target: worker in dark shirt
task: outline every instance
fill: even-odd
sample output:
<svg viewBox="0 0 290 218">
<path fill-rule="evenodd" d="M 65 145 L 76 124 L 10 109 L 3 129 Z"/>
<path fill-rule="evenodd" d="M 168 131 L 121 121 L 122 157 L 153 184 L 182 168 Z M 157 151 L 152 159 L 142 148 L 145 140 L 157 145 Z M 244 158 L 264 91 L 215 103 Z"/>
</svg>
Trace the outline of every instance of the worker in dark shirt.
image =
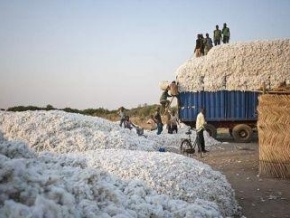
<svg viewBox="0 0 290 218">
<path fill-rule="evenodd" d="M 200 57 L 203 56 L 204 51 L 203 36 L 200 34 L 197 35 L 195 50 L 194 51 L 196 55 L 196 57 Z"/>
</svg>

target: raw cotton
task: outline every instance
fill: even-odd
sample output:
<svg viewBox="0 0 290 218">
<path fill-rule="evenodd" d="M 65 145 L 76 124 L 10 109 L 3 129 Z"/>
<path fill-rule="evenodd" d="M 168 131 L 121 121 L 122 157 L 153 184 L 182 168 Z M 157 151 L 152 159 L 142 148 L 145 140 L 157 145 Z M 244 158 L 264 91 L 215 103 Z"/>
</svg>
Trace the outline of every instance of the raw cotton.
<svg viewBox="0 0 290 218">
<path fill-rule="evenodd" d="M 0 130 L 8 140 L 18 140 L 26 143 L 36 151 L 48 151 L 60 153 L 93 150 L 98 148 L 103 149 L 107 149 L 111 148 L 116 149 L 144 150 L 147 151 L 157 151 L 161 146 L 169 150 L 179 150 L 179 146 L 182 138 L 187 137 L 184 133 L 189 127 L 183 125 L 178 134 L 168 135 L 164 129 L 162 134 L 158 136 L 155 131 L 146 131 L 143 136 L 137 136 L 136 131 L 122 128 L 117 124 L 104 119 L 59 111 L 28 111 L 24 112 L 0 112 Z M 221 143 L 205 134 L 206 145 L 209 146 Z"/>
<path fill-rule="evenodd" d="M 283 82 L 290 83 L 290 39 L 280 39 L 278 40 L 269 40 L 231 43 L 213 47 L 206 56 L 197 58 L 194 56 L 178 68 L 176 72 L 179 85 L 179 91 L 198 91 L 203 89 L 206 91 L 214 91 L 222 89 L 231 90 L 247 90 L 252 91 L 260 89 L 265 82 L 267 88 L 277 87 Z"/>
<path fill-rule="evenodd" d="M 50 218 L 67 217 L 161 217 L 229 217 L 240 216 L 240 208 L 235 199 L 234 191 L 226 179 L 220 172 L 212 170 L 209 166 L 191 158 L 170 152 L 157 152 L 159 146 L 164 146 L 167 150 L 179 148 L 181 138 L 185 136 L 186 127 L 181 128 L 181 134 L 162 134 L 157 137 L 156 132 L 146 132 L 146 137 L 139 136 L 134 132 L 120 127 L 115 123 L 98 118 L 56 111 L 43 111 L 29 112 L 0 112 L 0 211 L 1 217 L 46 217 Z M 106 147 L 101 141 L 106 138 Z M 216 143 L 214 139 L 206 142 Z"/>
<path fill-rule="evenodd" d="M 228 207 L 224 212 L 223 208 L 219 208 L 215 202 L 201 199 L 197 199 L 193 203 L 184 201 L 179 199 L 174 199 L 167 195 L 160 195 L 153 188 L 146 185 L 143 181 L 136 179 L 125 179 L 121 177 L 113 176 L 114 172 L 107 172 L 97 167 L 89 166 L 85 157 L 79 154 L 72 158 L 65 155 L 46 153 L 36 155 L 24 145 L 14 144 L 14 142 L 1 141 L 0 144 L 0 216 L 1 218 L 16 217 L 44 217 L 51 218 L 90 217 L 94 218 L 101 217 L 114 217 L 118 218 L 145 217 L 221 217 L 229 210 L 234 211 Z M 227 185 L 223 184 L 224 180 L 214 181 L 214 185 L 228 186 L 229 190 L 223 197 L 228 198 L 232 198 L 231 188 Z M 236 207 L 235 202 L 231 202 L 230 207 Z M 21 153 L 14 157 L 19 151 L 23 154 L 28 154 L 21 157 Z"/>
</svg>

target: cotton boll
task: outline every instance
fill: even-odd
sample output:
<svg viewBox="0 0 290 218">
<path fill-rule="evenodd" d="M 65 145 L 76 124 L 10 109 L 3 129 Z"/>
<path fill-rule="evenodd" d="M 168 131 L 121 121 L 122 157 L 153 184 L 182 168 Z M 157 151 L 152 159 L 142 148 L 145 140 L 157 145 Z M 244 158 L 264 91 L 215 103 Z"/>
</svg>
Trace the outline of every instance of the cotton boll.
<svg viewBox="0 0 290 218">
<path fill-rule="evenodd" d="M 26 161 L 22 159 L 12 160 L 6 161 L 5 166 L 5 172 L 2 171 L 2 181 L 0 185 L 1 201 L 8 199 L 13 199 L 19 202 L 24 203 L 29 206 L 33 205 L 36 197 L 42 191 L 41 184 L 41 180 L 37 177 L 37 173 L 28 170 L 27 168 Z"/>
<path fill-rule="evenodd" d="M 27 145 L 21 142 L 10 142 L 5 140 L 4 142 L 4 140 L 0 142 L 0 153 L 10 158 L 31 158 L 35 157 L 35 155 L 27 146 Z"/>
<path fill-rule="evenodd" d="M 59 187 L 54 187 L 54 186 L 49 189 L 46 190 L 46 192 L 48 192 L 46 196 L 47 196 L 47 198 L 52 200 L 57 203 L 61 205 L 64 205 L 70 208 L 72 208 L 73 207 L 75 203 L 74 201 L 74 197 L 69 193 L 65 190 Z"/>
<path fill-rule="evenodd" d="M 38 217 L 55 218 L 69 218 L 69 214 L 62 214 L 62 210 L 61 205 L 57 205 L 54 201 L 46 199 L 40 196 L 39 195 L 36 199 L 35 204 L 33 207 L 32 213 L 34 217 Z"/>
<path fill-rule="evenodd" d="M 55 154 L 46 152 L 43 152 L 39 154 L 38 160 L 44 162 L 51 168 L 58 169 L 56 168 L 64 167 L 68 166 L 73 167 L 84 169 L 87 167 L 86 159 L 79 156 L 74 158 L 70 158 L 70 157 L 64 155 L 60 155 L 56 156 Z"/>
<path fill-rule="evenodd" d="M 81 199 L 78 204 L 78 206 L 77 210 L 79 211 L 79 216 L 77 217 L 93 217 L 91 218 L 106 217 L 104 218 L 110 217 L 107 213 L 102 210 L 97 206 L 97 202 L 93 202 L 89 200 L 85 199 Z"/>
<path fill-rule="evenodd" d="M 110 218 L 111 217 L 121 217 L 119 218 L 123 217 L 125 218 L 126 217 L 132 217 L 130 213 L 129 213 L 125 210 L 124 209 L 112 204 L 110 205 L 108 205 L 104 210 L 104 212 L 108 214 Z M 137 215 L 140 216 L 140 214 Z"/>
<path fill-rule="evenodd" d="M 1 218 L 23 217 L 32 217 L 32 215 L 31 208 L 28 207 L 22 204 L 15 202 L 11 200 L 7 200 L 6 202 L 5 200 L 3 207 L 1 208 L 0 206 L 0 212 Z"/>
</svg>

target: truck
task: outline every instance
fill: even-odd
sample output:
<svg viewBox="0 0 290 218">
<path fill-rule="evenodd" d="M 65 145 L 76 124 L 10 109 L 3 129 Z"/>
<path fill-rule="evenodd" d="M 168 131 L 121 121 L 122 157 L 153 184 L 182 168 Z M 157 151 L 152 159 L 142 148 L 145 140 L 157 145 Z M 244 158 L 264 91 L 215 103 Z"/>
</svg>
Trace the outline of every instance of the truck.
<svg viewBox="0 0 290 218">
<path fill-rule="evenodd" d="M 217 91 L 207 91 L 185 92 L 180 92 L 178 98 L 178 112 L 180 121 L 192 127 L 195 127 L 196 118 L 201 108 L 205 108 L 206 112 L 205 116 L 207 123 L 205 127 L 206 131 L 213 137 L 216 138 L 218 128 L 227 128 L 236 142 L 250 142 L 256 127 L 257 119 L 257 114 L 258 96 L 262 93 L 258 91 L 222 90 Z"/>
</svg>

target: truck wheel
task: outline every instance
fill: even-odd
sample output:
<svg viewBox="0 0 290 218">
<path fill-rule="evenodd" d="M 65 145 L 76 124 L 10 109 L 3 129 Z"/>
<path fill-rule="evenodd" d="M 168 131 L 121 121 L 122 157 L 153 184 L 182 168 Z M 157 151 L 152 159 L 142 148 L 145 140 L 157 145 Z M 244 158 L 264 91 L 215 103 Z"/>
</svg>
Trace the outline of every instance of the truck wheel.
<svg viewBox="0 0 290 218">
<path fill-rule="evenodd" d="M 212 138 L 216 138 L 217 134 L 217 129 L 211 124 L 206 124 L 205 127 L 205 129 L 209 134 Z"/>
<path fill-rule="evenodd" d="M 234 138 L 236 142 L 244 142 L 242 143 L 250 142 L 252 138 L 253 132 L 252 128 L 249 126 L 245 124 L 239 124 L 235 126 L 232 131 L 233 138 Z"/>
</svg>

